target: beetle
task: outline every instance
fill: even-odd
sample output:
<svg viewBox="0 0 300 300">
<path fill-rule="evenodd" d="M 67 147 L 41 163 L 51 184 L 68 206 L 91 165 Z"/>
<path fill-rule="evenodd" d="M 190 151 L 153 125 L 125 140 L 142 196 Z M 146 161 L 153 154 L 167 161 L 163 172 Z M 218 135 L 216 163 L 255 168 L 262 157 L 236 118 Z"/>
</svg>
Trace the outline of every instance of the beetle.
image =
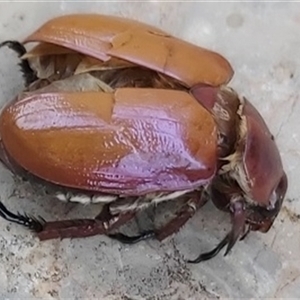
<svg viewBox="0 0 300 300">
<path fill-rule="evenodd" d="M 229 62 L 219 54 L 179 39 L 157 28 L 140 22 L 119 17 L 93 14 L 75 14 L 57 17 L 46 22 L 21 43 L 16 41 L 5 41 L 0 46 L 7 46 L 17 52 L 21 58 L 20 64 L 26 83 L 25 89 L 4 107 L 0 116 L 1 162 L 14 173 L 53 189 L 57 198 L 63 201 L 87 203 L 105 203 L 102 211 L 93 219 L 82 219 L 47 222 L 42 219 L 12 213 L 1 202 L 0 215 L 7 220 L 21 224 L 35 231 L 41 240 L 56 238 L 81 237 L 104 234 L 126 243 L 132 243 L 151 237 L 161 240 L 177 232 L 210 198 L 218 209 L 231 213 L 232 229 L 212 251 L 200 255 L 190 262 L 195 263 L 212 258 L 227 246 L 225 255 L 230 251 L 238 239 L 253 231 L 267 232 L 279 213 L 288 185 L 287 179 L 276 143 L 261 115 L 248 100 L 238 95 L 228 84 L 234 73 Z M 179 199 L 184 203 L 174 218 L 160 228 L 131 237 L 112 231 L 133 218 L 137 211 L 164 201 L 174 201 Z M 30 43 L 37 43 L 28 52 L 24 46 Z"/>
</svg>

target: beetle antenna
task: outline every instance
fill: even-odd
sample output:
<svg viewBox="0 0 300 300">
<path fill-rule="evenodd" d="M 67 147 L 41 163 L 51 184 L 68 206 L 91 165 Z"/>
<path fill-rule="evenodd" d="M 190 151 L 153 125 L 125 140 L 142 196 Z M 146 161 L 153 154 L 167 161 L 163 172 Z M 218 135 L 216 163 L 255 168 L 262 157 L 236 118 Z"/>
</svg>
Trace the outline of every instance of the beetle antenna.
<svg viewBox="0 0 300 300">
<path fill-rule="evenodd" d="M 21 68 L 21 72 L 22 72 L 26 87 L 30 85 L 33 82 L 38 79 L 36 75 L 35 71 L 33 71 L 27 59 L 21 59 L 21 63 L 20 61 L 19 65 Z M 16 52 L 20 58 L 25 54 L 27 53 L 27 52 L 24 46 L 20 42 L 16 41 L 5 41 L 1 43 L 0 44 L 0 48 L 4 46 L 6 46 Z"/>
<path fill-rule="evenodd" d="M 198 263 L 203 261 L 208 260 L 214 257 L 227 245 L 227 247 L 224 256 L 228 254 L 233 247 L 240 236 L 245 230 L 245 218 L 246 220 L 244 201 L 235 201 L 230 207 L 232 222 L 232 228 L 230 232 L 226 236 L 214 249 L 209 252 L 203 253 L 198 256 L 195 260 L 188 260 L 188 263 Z"/>
<path fill-rule="evenodd" d="M 44 226 L 45 220 L 42 218 L 37 218 L 29 216 L 25 214 L 23 215 L 19 214 L 15 214 L 11 212 L 6 208 L 2 202 L 0 202 L 0 216 L 6 220 L 17 224 L 22 225 L 36 232 L 38 232 L 42 230 Z"/>
</svg>

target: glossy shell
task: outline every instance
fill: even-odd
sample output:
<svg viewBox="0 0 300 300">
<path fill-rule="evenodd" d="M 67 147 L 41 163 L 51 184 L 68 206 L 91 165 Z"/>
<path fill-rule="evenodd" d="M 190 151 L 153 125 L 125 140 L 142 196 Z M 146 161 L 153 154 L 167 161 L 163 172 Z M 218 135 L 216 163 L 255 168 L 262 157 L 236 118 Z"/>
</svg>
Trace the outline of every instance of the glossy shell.
<svg viewBox="0 0 300 300">
<path fill-rule="evenodd" d="M 276 189 L 280 181 L 284 175 L 283 167 L 279 151 L 275 143 L 274 138 L 270 132 L 266 124 L 259 113 L 249 101 L 245 100 L 245 103 L 243 111 L 247 124 L 247 133 L 244 153 L 243 157 L 244 167 L 250 184 L 252 197 L 259 203 L 265 204 L 267 206 L 271 197 L 272 192 Z"/>
<path fill-rule="evenodd" d="M 155 27 L 139 22 L 118 17 L 89 14 L 81 14 L 77 15 L 69 15 L 56 18 L 49 21 L 42 26 L 35 32 L 25 39 L 25 43 L 30 42 L 44 42 L 62 46 L 75 51 L 107 62 L 112 57 L 123 59 L 144 67 L 158 71 L 178 80 L 188 87 L 201 83 L 216 86 L 228 83 L 233 75 L 233 71 L 227 60 L 219 54 L 197 46 L 176 38 L 166 33 Z"/>
<path fill-rule="evenodd" d="M 37 94 L 22 99 L 6 107 L 1 116 L 0 125 L 2 139 L 5 149 L 18 164 L 35 175 L 50 182 L 65 186 L 113 194 L 136 195 L 159 191 L 168 191 L 194 189 L 209 182 L 216 172 L 216 128 L 212 116 L 192 96 L 182 91 L 125 88 L 116 90 L 113 94 L 97 92 Z"/>
</svg>

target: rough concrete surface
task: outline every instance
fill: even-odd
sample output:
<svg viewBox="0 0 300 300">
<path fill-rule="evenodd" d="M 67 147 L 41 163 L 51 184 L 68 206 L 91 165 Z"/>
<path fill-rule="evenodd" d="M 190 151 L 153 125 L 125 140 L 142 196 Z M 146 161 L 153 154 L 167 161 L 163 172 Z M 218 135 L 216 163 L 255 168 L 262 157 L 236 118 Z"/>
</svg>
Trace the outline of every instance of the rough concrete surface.
<svg viewBox="0 0 300 300">
<path fill-rule="evenodd" d="M 102 236 L 83 239 L 39 241 L 30 231 L 0 219 L 0 299 L 162 299 L 249 298 L 300 298 L 300 217 L 299 188 L 300 140 L 299 131 L 300 101 L 299 97 L 300 81 L 300 38 L 300 3 L 265 3 L 261 2 L 245 3 L 198 3 L 194 2 L 168 3 L 155 1 L 143 2 L 103 3 L 71 1 L 43 2 L 35 3 L 10 1 L 6 3 L 0 3 L 0 40 L 13 39 L 21 40 L 34 29 L 48 19 L 58 15 L 74 12 L 94 12 L 126 16 L 156 25 L 184 39 L 220 52 L 229 59 L 235 70 L 235 76 L 231 84 L 238 92 L 249 98 L 259 110 L 275 135 L 289 179 L 289 191 L 282 210 L 274 226 L 267 234 L 253 233 L 237 245 L 227 257 L 220 255 L 213 260 L 196 265 L 186 264 L 185 259 L 195 257 L 202 251 L 207 251 L 217 244 L 229 228 L 229 217 L 209 204 L 203 209 L 176 235 L 161 243 L 153 240 L 130 246 L 121 244 Z M 28 184 L 16 180 L 4 167 L 0 165 L 0 199 L 13 211 L 25 211 L 34 215 L 41 215 L 48 220 L 86 215 L 94 215 L 98 208 L 64 204 L 54 199 L 47 199 L 40 193 L 34 192 Z M 22 80 L 16 65 L 17 58 L 8 49 L 0 49 L 0 92 L 2 105 L 22 89 Z"/>
</svg>

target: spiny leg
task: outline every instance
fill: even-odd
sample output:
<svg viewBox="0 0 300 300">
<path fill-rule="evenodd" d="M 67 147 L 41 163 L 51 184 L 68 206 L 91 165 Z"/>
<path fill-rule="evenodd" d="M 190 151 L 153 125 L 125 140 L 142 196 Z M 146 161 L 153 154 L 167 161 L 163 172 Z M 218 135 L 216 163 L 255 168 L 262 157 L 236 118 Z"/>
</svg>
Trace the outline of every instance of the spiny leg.
<svg viewBox="0 0 300 300">
<path fill-rule="evenodd" d="M 0 202 L 0 216 L 6 220 L 26 227 L 33 231 L 37 233 L 41 240 L 62 237 L 69 237 L 70 232 L 74 231 L 74 224 L 84 229 L 87 225 L 91 225 L 93 220 L 73 220 L 67 221 L 47 222 L 41 218 L 36 218 L 28 216 L 25 214 L 23 215 L 19 214 L 15 214 L 11 212 L 6 208 L 2 202 Z"/>
<path fill-rule="evenodd" d="M 200 254 L 195 260 L 189 260 L 188 263 L 198 263 L 203 261 L 208 260 L 214 257 L 227 245 L 227 248 L 225 252 L 224 256 L 226 256 L 235 244 L 238 239 L 241 235 L 245 233 L 245 222 L 246 218 L 245 209 L 243 201 L 237 201 L 232 204 L 230 208 L 232 225 L 232 229 L 225 237 L 212 251 Z"/>
<path fill-rule="evenodd" d="M 27 215 L 15 214 L 8 210 L 2 202 L 0 202 L 0 217 L 1 217 L 8 221 L 24 226 L 37 233 L 40 240 L 45 240 L 59 238 L 78 238 L 92 236 L 109 232 L 109 231 L 117 228 L 127 222 L 135 216 L 135 212 L 129 212 L 115 216 L 106 214 L 105 211 L 109 211 L 109 204 L 104 205 L 104 212 L 102 212 L 94 219 L 80 219 L 46 222 L 42 217 L 36 218 Z"/>
<path fill-rule="evenodd" d="M 40 217 L 39 218 L 35 218 L 30 216 L 18 214 L 15 214 L 9 211 L 1 201 L 0 203 L 0 216 L 6 220 L 17 224 L 22 225 L 36 232 L 43 230 L 43 225 L 45 221 L 45 220 Z"/>
<path fill-rule="evenodd" d="M 47 222 L 44 223 L 43 230 L 36 233 L 40 240 L 46 240 L 58 238 L 80 238 L 104 234 L 123 225 L 135 216 L 135 212 L 128 212 L 123 214 L 115 215 L 110 215 L 109 204 L 106 204 L 103 208 L 100 214 L 93 219 L 80 219 L 66 220 Z"/>
<path fill-rule="evenodd" d="M 59 238 L 61 239 L 68 238 L 85 237 L 92 236 L 98 234 L 104 234 L 105 230 L 102 223 L 97 223 L 95 219 L 75 219 L 71 220 L 65 220 L 45 222 L 42 230 L 37 233 L 38 238 L 43 241 L 43 240 L 47 240 Z"/>
<path fill-rule="evenodd" d="M 23 75 L 23 77 L 25 81 L 25 85 L 28 86 L 33 82 L 38 79 L 35 72 L 32 69 L 27 59 L 21 59 L 21 61 L 19 64 L 20 68 L 21 66 L 21 71 Z M 25 48 L 20 42 L 16 41 L 5 41 L 1 43 L 0 44 L 0 48 L 6 46 L 8 47 L 17 53 L 19 57 L 22 57 L 27 52 Z"/>
<path fill-rule="evenodd" d="M 121 233 L 111 234 L 108 236 L 121 242 L 128 244 L 132 244 L 155 237 L 160 241 L 175 233 L 179 231 L 181 227 L 183 227 L 186 222 L 194 215 L 196 211 L 206 203 L 206 199 L 198 193 L 194 192 L 194 193 L 184 196 L 187 197 L 185 205 L 184 205 L 178 213 L 177 211 L 176 217 L 171 220 L 166 224 L 157 230 L 152 230 L 146 231 L 136 236 L 128 236 Z"/>
</svg>

